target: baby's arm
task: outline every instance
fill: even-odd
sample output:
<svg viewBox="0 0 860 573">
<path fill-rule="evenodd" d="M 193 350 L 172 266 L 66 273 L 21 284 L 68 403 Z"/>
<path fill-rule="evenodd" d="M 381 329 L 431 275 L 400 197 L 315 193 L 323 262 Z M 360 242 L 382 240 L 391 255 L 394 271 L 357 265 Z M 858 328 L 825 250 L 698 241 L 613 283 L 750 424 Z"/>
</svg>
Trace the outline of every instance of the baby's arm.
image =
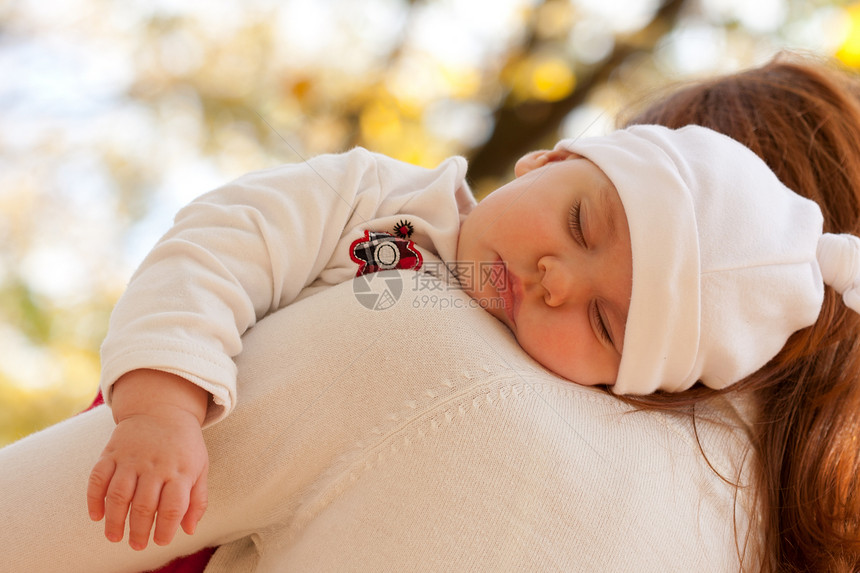
<svg viewBox="0 0 860 573">
<path fill-rule="evenodd" d="M 151 528 L 155 524 L 154 543 L 165 546 L 172 540 L 180 524 L 186 533 L 191 534 L 206 508 L 208 456 L 201 429 L 208 403 L 208 392 L 175 374 L 152 370 L 135 370 L 124 375 L 114 384 L 112 410 L 117 424 L 108 443 L 91 473 L 87 491 L 87 500 L 90 517 L 96 521 L 105 518 L 105 535 L 110 541 L 119 542 L 123 538 L 126 515 L 129 522 L 129 545 L 136 550 L 146 548 Z"/>
<path fill-rule="evenodd" d="M 169 543 L 180 521 L 186 531 L 193 528 L 205 504 L 206 449 L 200 439 L 200 419 L 191 424 L 185 413 L 200 414 L 195 406 L 203 404 L 203 423 L 213 425 L 229 414 L 237 400 L 235 357 L 242 349 L 241 336 L 262 317 L 293 302 L 305 287 L 336 284 L 354 277 L 357 268 L 349 256 L 349 245 L 378 218 L 387 221 L 381 228 L 391 228 L 401 215 L 426 203 L 426 234 L 445 236 L 453 258 L 462 202 L 468 208 L 468 187 L 461 185 L 466 163 L 460 160 L 445 163 L 436 170 L 424 170 L 356 149 L 341 156 L 320 156 L 304 163 L 253 173 L 201 197 L 180 211 L 173 226 L 142 263 L 113 312 L 108 335 L 102 346 L 102 391 L 119 424 L 92 475 L 88 507 L 94 520 L 105 516 L 108 539 L 121 540 L 125 517 L 129 514 L 132 547 L 143 547 L 155 518 L 155 543 Z M 204 390 L 204 398 L 172 400 L 173 390 L 151 389 L 117 398 L 117 383 L 137 385 L 129 376 L 144 369 L 147 388 L 152 384 L 152 368 L 177 374 L 174 379 Z M 169 421 L 179 427 L 169 432 L 156 421 L 166 417 L 165 410 L 178 414 Z M 177 503 L 173 487 L 178 484 L 190 501 Z M 184 517 L 178 513 L 178 506 L 188 506 Z M 160 499 L 155 492 L 160 484 L 165 484 Z M 184 413 L 182 404 L 194 404 Z M 120 398 L 129 409 L 116 405 Z M 195 455 L 187 461 L 187 448 Z"/>
<path fill-rule="evenodd" d="M 170 543 L 180 525 L 188 534 L 193 531 L 206 506 L 207 451 L 202 438 L 201 423 L 214 424 L 233 409 L 236 397 L 234 356 L 241 350 L 241 335 L 261 317 L 291 302 L 304 286 L 316 278 L 350 218 L 362 188 L 357 181 L 332 179 L 339 193 L 319 184 L 317 172 L 340 173 L 341 160 L 333 156 L 315 161 L 316 171 L 308 165 L 287 166 L 246 176 L 196 200 L 180 211 L 171 230 L 162 238 L 137 271 L 112 315 L 109 333 L 102 346 L 102 391 L 118 423 L 90 477 L 87 494 L 89 514 L 93 520 L 105 519 L 105 537 L 114 542 L 122 540 L 127 517 L 129 524 L 129 544 L 137 550 L 145 547 L 154 524 L 155 544 Z M 319 162 L 332 164 L 322 170 Z"/>
</svg>

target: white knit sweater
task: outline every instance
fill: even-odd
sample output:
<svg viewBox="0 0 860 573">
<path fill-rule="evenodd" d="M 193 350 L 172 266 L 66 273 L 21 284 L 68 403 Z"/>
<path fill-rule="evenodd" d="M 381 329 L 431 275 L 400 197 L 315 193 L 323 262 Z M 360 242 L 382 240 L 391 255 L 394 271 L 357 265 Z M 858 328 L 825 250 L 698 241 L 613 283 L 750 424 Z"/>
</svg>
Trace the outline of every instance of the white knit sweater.
<svg viewBox="0 0 860 573">
<path fill-rule="evenodd" d="M 737 542 L 743 550 L 748 530 L 750 490 L 735 491 L 707 465 L 690 422 L 682 416 L 634 412 L 606 392 L 573 384 L 551 375 L 523 353 L 508 330 L 458 291 L 435 291 L 446 298 L 445 306 L 425 304 L 426 289 L 413 287 L 412 273 L 402 271 L 403 296 L 387 310 L 368 310 L 355 299 L 351 282 L 324 290 L 264 319 L 245 336 L 245 348 L 238 361 L 241 396 L 231 416 L 204 431 L 210 449 L 209 508 L 194 536 L 179 535 L 168 548 L 151 545 L 141 553 L 105 541 L 101 524 L 88 521 L 84 497 L 87 475 L 114 425 L 108 409 L 101 407 L 0 450 L 1 571 L 139 571 L 204 546 L 221 545 L 207 571 L 571 571 L 594 572 L 739 571 Z M 703 410 L 697 433 L 711 464 L 727 479 L 750 482 L 742 461 L 749 446 L 733 408 L 726 403 Z"/>
</svg>

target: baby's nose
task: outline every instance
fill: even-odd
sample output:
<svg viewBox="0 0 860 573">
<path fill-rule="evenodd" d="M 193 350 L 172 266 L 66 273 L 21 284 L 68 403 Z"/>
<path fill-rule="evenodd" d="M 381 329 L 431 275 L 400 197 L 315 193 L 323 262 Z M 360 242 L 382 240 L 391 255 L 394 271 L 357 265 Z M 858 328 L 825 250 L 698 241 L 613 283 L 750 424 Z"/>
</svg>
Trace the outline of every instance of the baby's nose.
<svg viewBox="0 0 860 573">
<path fill-rule="evenodd" d="M 560 306 L 575 296 L 577 289 L 575 278 L 569 267 L 556 257 L 551 256 L 541 257 L 538 263 L 541 279 L 541 284 L 544 290 L 544 299 L 547 305 L 553 307 Z"/>
</svg>

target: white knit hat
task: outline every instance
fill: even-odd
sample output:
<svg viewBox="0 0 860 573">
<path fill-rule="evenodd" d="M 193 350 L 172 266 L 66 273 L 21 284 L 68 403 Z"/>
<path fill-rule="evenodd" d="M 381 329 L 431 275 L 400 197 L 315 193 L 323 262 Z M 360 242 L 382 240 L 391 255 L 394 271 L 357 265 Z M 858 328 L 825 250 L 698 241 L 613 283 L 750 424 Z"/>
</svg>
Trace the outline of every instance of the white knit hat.
<svg viewBox="0 0 860 573">
<path fill-rule="evenodd" d="M 612 391 L 619 394 L 646 394 L 659 390 L 674 392 L 684 391 L 700 380 L 709 388 L 725 388 L 759 369 L 778 353 L 792 333 L 816 322 L 823 300 L 823 280 L 836 287 L 851 307 L 860 312 L 860 240 L 850 235 L 822 235 L 822 215 L 816 203 L 801 197 L 783 185 L 761 159 L 742 144 L 714 131 L 695 125 L 676 130 L 650 125 L 635 126 L 601 137 L 561 141 L 557 146 L 588 158 L 604 172 L 617 188 L 627 216 L 632 246 L 632 292 L 618 377 Z"/>
</svg>

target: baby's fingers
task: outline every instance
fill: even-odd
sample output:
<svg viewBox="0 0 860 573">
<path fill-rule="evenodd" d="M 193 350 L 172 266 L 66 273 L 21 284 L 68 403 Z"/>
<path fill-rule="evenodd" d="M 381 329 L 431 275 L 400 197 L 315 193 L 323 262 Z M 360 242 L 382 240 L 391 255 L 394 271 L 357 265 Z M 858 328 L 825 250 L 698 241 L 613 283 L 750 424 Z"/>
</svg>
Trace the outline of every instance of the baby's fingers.
<svg viewBox="0 0 860 573">
<path fill-rule="evenodd" d="M 116 471 L 109 485 L 105 499 L 105 535 L 111 542 L 118 542 L 122 540 L 125 522 L 134 494 L 137 483 L 137 475 L 133 472 L 120 470 Z"/>
<path fill-rule="evenodd" d="M 141 476 L 138 481 L 128 516 L 129 524 L 129 546 L 135 550 L 143 550 L 148 543 L 150 533 L 159 505 L 159 500 L 162 489 L 162 482 L 147 476 Z"/>
<path fill-rule="evenodd" d="M 189 491 L 191 486 L 186 481 L 174 480 L 165 484 L 161 493 L 161 500 L 159 504 L 153 541 L 159 545 L 166 545 L 170 543 L 179 527 L 180 523 L 188 509 L 190 496 Z"/>
<path fill-rule="evenodd" d="M 207 508 L 208 502 L 208 495 L 206 477 L 205 472 L 191 490 L 189 508 L 181 523 L 182 528 L 189 536 L 195 532 L 197 524 L 204 514 Z"/>
<path fill-rule="evenodd" d="M 116 469 L 116 465 L 111 459 L 101 458 L 96 464 L 90 474 L 87 487 L 87 499 L 88 511 L 90 518 L 94 521 L 99 521 L 105 516 L 105 498 L 112 478 Z"/>
</svg>

